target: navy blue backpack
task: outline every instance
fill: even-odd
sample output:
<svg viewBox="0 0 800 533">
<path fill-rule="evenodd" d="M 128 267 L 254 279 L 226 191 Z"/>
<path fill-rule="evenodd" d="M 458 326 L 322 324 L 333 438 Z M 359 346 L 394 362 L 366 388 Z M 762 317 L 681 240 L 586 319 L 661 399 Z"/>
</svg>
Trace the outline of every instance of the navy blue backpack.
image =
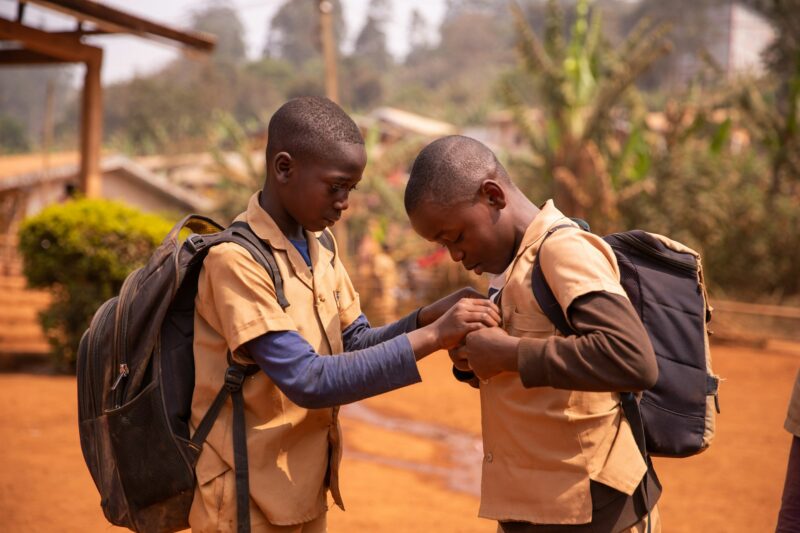
<svg viewBox="0 0 800 533">
<path fill-rule="evenodd" d="M 712 311 L 707 298 L 700 257 L 697 252 L 665 237 L 640 230 L 632 230 L 603 237 L 615 253 L 621 274 L 621 283 L 647 331 L 656 354 L 659 376 L 655 386 L 641 394 L 621 393 L 621 404 L 643 456 L 687 457 L 702 452 L 711 444 L 715 429 L 715 416 L 719 411 L 718 393 L 719 377 L 712 373 L 707 327 Z M 561 333 L 566 336 L 575 334 L 540 269 L 539 259 L 548 237 L 562 228 L 575 228 L 573 223 L 550 228 L 537 253 L 531 278 L 534 295 L 541 309 Z M 588 232 L 588 224 L 575 218 L 575 223 Z"/>
</svg>

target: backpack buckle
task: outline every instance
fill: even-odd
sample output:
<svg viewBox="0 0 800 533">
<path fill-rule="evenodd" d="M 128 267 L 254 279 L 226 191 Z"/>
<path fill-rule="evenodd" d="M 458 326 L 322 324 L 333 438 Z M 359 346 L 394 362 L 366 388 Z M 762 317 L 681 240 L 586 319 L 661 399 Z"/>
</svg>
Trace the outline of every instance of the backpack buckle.
<svg viewBox="0 0 800 533">
<path fill-rule="evenodd" d="M 229 366 L 226 371 L 225 378 L 225 386 L 229 391 L 234 392 L 240 390 L 245 378 L 245 372 L 238 366 Z"/>
<path fill-rule="evenodd" d="M 201 250 L 206 246 L 206 242 L 200 234 L 192 233 L 186 240 L 186 245 L 190 250 L 194 255 Z"/>
</svg>

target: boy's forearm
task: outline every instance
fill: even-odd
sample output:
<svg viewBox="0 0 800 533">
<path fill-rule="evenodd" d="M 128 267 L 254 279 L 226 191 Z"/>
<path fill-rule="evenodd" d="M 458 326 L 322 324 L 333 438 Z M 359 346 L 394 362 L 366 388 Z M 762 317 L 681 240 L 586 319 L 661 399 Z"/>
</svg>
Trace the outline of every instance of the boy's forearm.
<svg viewBox="0 0 800 533">
<path fill-rule="evenodd" d="M 419 360 L 436 351 L 441 348 L 440 344 L 434 329 L 430 327 L 424 327 L 409 333 L 407 336 L 416 360 Z"/>
<path fill-rule="evenodd" d="M 296 331 L 267 333 L 245 344 L 244 352 L 251 357 L 289 399 L 304 408 L 322 408 L 346 404 L 383 393 L 420 381 L 414 355 L 407 337 L 403 335 L 369 348 L 330 356 L 320 356 Z"/>
<path fill-rule="evenodd" d="M 399 335 L 413 331 L 417 328 L 418 315 L 421 310 L 418 309 L 394 322 L 380 327 L 371 327 L 363 314 L 344 330 L 342 334 L 344 347 L 345 351 L 352 351 L 366 348 L 386 341 L 396 337 Z"/>
<path fill-rule="evenodd" d="M 587 294 L 575 301 L 570 308 L 571 323 L 579 334 L 575 336 L 540 339 L 525 338 L 520 341 L 517 356 L 521 380 L 526 387 L 547 386 L 563 389 L 591 391 L 637 391 L 653 387 L 657 378 L 657 365 L 649 337 L 629 301 L 622 296 L 603 292 Z"/>
</svg>

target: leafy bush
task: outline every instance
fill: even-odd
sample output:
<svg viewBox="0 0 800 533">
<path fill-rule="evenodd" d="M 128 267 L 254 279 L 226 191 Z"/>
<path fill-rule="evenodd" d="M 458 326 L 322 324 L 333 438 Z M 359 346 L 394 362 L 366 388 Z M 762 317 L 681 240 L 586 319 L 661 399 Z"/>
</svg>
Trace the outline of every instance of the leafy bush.
<svg viewBox="0 0 800 533">
<path fill-rule="evenodd" d="M 800 286 L 796 265 L 800 259 L 800 196 L 793 194 L 781 195 L 771 206 L 769 200 L 770 179 L 770 159 L 749 149 L 738 153 L 727 150 L 715 153 L 703 139 L 688 141 L 655 159 L 653 188 L 648 192 L 632 198 L 621 205 L 624 220 L 623 227 L 637 227 L 667 235 L 696 249 L 702 254 L 707 278 L 715 294 L 740 299 L 779 302 L 798 293 Z"/>
<path fill-rule="evenodd" d="M 171 223 L 158 216 L 144 213 L 118 202 L 80 199 L 49 207 L 23 222 L 19 232 L 20 250 L 24 264 L 24 272 L 30 286 L 50 289 L 53 294 L 53 304 L 40 314 L 40 320 L 52 349 L 53 359 L 61 369 L 74 369 L 79 340 L 97 308 L 105 301 L 118 293 L 126 276 L 144 263 L 171 228 Z"/>
</svg>

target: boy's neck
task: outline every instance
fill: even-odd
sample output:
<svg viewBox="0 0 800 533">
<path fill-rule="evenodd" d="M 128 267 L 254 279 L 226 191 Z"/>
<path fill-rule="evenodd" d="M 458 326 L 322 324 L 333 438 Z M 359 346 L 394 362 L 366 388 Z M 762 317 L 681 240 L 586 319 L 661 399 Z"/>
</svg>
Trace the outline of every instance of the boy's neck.
<svg viewBox="0 0 800 533">
<path fill-rule="evenodd" d="M 528 228 L 540 211 L 540 209 L 534 204 L 522 193 L 518 192 L 509 196 L 509 200 L 512 216 L 512 222 L 514 229 L 514 256 L 518 252 L 525 234 Z"/>
<path fill-rule="evenodd" d="M 283 206 L 278 196 L 275 192 L 270 190 L 270 180 L 267 180 L 259 198 L 259 205 L 272 219 L 276 224 L 280 230 L 288 239 L 301 240 L 305 239 L 304 229 L 286 210 Z"/>
</svg>

